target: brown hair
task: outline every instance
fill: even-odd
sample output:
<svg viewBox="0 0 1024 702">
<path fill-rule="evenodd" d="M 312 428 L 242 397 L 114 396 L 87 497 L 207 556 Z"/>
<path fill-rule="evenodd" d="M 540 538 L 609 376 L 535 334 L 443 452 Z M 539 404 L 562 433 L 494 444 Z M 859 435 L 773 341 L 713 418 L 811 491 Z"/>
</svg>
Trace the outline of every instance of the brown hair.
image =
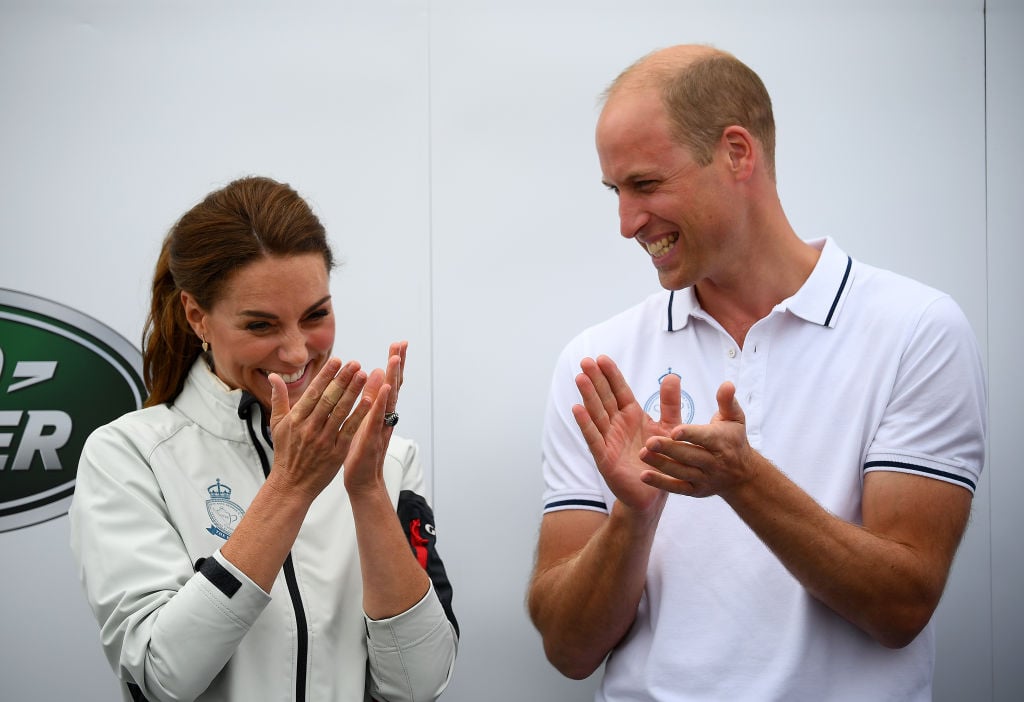
<svg viewBox="0 0 1024 702">
<path fill-rule="evenodd" d="M 283 256 L 310 253 L 320 253 L 329 272 L 334 264 L 324 227 L 306 202 L 288 185 L 263 177 L 245 177 L 209 194 L 180 218 L 165 237 L 153 278 L 151 307 L 143 332 L 143 378 L 149 393 L 145 406 L 152 406 L 173 400 L 181 391 L 190 368 L 201 351 L 201 344 L 186 319 L 181 299 L 182 290 L 191 294 L 202 308 L 209 309 L 217 302 L 230 275 L 249 263 L 268 255 Z"/>
<path fill-rule="evenodd" d="M 677 47 L 648 54 L 622 72 L 605 93 L 606 98 L 623 87 L 658 88 L 676 140 L 688 149 L 700 166 L 708 165 L 724 129 L 735 124 L 744 128 L 761 144 L 768 176 L 775 181 L 775 126 L 770 96 L 758 75 L 733 55 L 706 47 Z"/>
</svg>

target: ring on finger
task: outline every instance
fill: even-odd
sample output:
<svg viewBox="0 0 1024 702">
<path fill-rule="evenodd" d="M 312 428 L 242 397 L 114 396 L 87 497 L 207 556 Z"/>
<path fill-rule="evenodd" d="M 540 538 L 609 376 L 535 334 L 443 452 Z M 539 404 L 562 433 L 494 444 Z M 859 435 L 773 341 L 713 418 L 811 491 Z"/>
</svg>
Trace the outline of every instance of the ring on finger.
<svg viewBox="0 0 1024 702">
<path fill-rule="evenodd" d="M 389 412 L 384 415 L 384 425 L 389 427 L 393 427 L 398 424 L 399 419 L 399 415 L 395 412 Z"/>
</svg>

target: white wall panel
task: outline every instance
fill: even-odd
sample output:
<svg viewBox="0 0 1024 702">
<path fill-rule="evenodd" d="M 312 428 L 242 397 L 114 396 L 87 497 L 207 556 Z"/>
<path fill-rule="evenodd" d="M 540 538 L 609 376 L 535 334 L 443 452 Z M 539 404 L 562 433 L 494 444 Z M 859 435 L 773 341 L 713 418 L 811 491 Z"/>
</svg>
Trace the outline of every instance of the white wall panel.
<svg viewBox="0 0 1024 702">
<path fill-rule="evenodd" d="M 338 324 L 335 353 L 370 366 L 382 365 L 391 339 L 409 338 L 408 380 L 401 399 L 402 432 L 419 440 L 430 463 L 430 270 L 426 0 L 355 2 L 310 1 L 126 2 L 8 0 L 0 4 L 0 187 L 4 197 L 0 215 L 0 285 L 62 302 L 98 319 L 138 344 L 148 299 L 147 288 L 161 240 L 174 220 L 209 191 L 245 174 L 265 174 L 288 182 L 309 199 L 326 226 L 341 266 L 334 274 L 331 287 Z M 4 564 L 0 590 L 0 700 L 113 700 L 114 680 L 98 649 L 99 631 L 86 607 L 67 549 L 67 518 L 0 536 L 0 556 Z"/>
<path fill-rule="evenodd" d="M 615 198 L 602 187 L 592 140 L 597 96 L 621 68 L 651 49 L 680 42 L 707 42 L 735 53 L 761 74 L 774 98 L 779 131 L 778 168 L 782 201 L 802 237 L 832 235 L 857 258 L 916 277 L 954 294 L 985 341 L 984 21 L 978 2 L 794 2 L 558 2 L 526 0 L 512 4 L 443 0 L 431 4 L 432 207 L 434 286 L 436 501 L 442 519 L 460 528 L 459 540 L 445 545 L 464 620 L 464 642 L 451 699 L 589 699 L 595 680 L 569 684 L 544 665 L 539 641 L 522 607 L 540 513 L 539 438 L 542 410 L 553 363 L 562 344 L 584 327 L 627 307 L 657 287 L 656 276 L 635 244 L 618 238 Z M 987 484 L 982 483 L 973 523 L 939 615 L 937 699 L 984 699 L 988 693 L 989 620 L 975 616 L 990 607 Z"/>
<path fill-rule="evenodd" d="M 1024 698 L 1024 669 L 1021 665 L 1021 653 L 1024 649 L 1024 606 L 1020 605 L 1024 587 L 1024 550 L 1021 545 L 1024 523 L 1021 500 L 1024 495 L 1024 473 L 1021 469 L 1021 398 L 1024 393 L 1024 368 L 1019 359 L 1024 344 L 1020 304 L 1024 297 L 1024 278 L 1020 270 L 1024 255 L 1024 200 L 1020 197 L 1024 183 L 1020 166 L 1024 158 L 1024 141 L 1019 120 L 1024 111 L 1024 82 L 1020 76 L 1024 63 L 1024 5 L 1018 0 L 987 0 L 987 93 L 989 337 L 991 443 L 989 483 L 992 497 L 991 526 L 993 615 L 992 620 L 994 700 L 1012 702 Z"/>
<path fill-rule="evenodd" d="M 540 517 L 539 449 L 542 412 L 554 358 L 570 336 L 657 290 L 657 279 L 641 252 L 618 236 L 615 198 L 602 187 L 592 138 L 599 94 L 620 69 L 651 49 L 681 42 L 705 42 L 732 51 L 761 74 L 774 100 L 779 133 L 777 161 L 782 201 L 798 233 L 807 238 L 830 235 L 865 262 L 900 271 L 951 293 L 964 308 L 980 338 L 991 373 L 992 455 L 976 499 L 974 517 L 937 617 L 936 701 L 1018 699 L 1024 686 L 1018 662 L 1024 626 L 1016 601 L 1024 585 L 1018 538 L 1022 528 L 1014 425 L 1024 381 L 1012 355 L 1020 339 L 1020 206 L 1021 6 L 1017 0 L 988 0 L 988 55 L 982 0 L 803 0 L 698 2 L 690 0 L 476 2 L 472 0 L 137 2 L 0 0 L 0 285 L 68 304 L 138 341 L 145 310 L 148 281 L 161 238 L 177 216 L 209 190 L 241 175 L 258 172 L 289 181 L 315 205 L 344 264 L 333 277 L 340 355 L 378 364 L 392 337 L 411 340 L 401 428 L 421 443 L 432 477 L 442 555 L 452 577 L 463 636 L 456 676 L 445 700 L 588 700 L 597 680 L 565 681 L 546 663 L 523 603 Z M 0 535 L 0 698 L 109 700 L 115 689 L 67 553 L 67 519 Z M 986 69 L 988 81 L 988 179 L 986 192 Z"/>
</svg>

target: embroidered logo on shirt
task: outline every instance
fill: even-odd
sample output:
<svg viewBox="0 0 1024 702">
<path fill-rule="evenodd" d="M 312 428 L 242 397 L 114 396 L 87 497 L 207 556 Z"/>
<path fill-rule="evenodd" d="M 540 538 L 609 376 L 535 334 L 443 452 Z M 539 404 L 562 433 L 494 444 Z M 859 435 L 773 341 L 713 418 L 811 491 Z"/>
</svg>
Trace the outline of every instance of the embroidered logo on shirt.
<svg viewBox="0 0 1024 702">
<path fill-rule="evenodd" d="M 644 406 L 644 410 L 650 417 L 656 421 L 660 421 L 660 383 L 670 374 L 678 377 L 682 380 L 678 373 L 674 373 L 670 366 L 666 373 L 662 375 L 658 378 L 659 388 L 649 397 Z M 695 411 L 695 406 L 692 398 L 686 391 L 681 388 L 680 395 L 680 407 L 681 423 L 690 423 L 694 417 Z"/>
<path fill-rule="evenodd" d="M 244 510 L 237 504 L 230 500 L 232 490 L 228 485 L 221 483 L 219 478 L 207 488 L 210 498 L 206 503 L 207 512 L 213 523 L 207 528 L 208 532 L 226 540 L 232 533 L 237 524 L 244 514 Z"/>
</svg>

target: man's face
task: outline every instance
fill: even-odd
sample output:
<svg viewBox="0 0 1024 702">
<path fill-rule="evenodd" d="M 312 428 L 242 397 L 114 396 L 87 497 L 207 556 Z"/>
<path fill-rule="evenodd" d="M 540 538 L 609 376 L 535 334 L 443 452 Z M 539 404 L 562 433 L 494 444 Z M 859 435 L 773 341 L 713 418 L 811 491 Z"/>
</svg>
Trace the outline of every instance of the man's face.
<svg viewBox="0 0 1024 702">
<path fill-rule="evenodd" d="M 681 289 L 714 275 L 726 226 L 726 191 L 715 162 L 703 167 L 696 162 L 688 149 L 672 139 L 669 122 L 656 90 L 626 90 L 612 95 L 603 110 L 597 126 L 596 142 L 604 183 L 618 195 L 622 237 L 633 238 L 644 248 L 658 272 L 661 285 L 667 289 Z"/>
</svg>

